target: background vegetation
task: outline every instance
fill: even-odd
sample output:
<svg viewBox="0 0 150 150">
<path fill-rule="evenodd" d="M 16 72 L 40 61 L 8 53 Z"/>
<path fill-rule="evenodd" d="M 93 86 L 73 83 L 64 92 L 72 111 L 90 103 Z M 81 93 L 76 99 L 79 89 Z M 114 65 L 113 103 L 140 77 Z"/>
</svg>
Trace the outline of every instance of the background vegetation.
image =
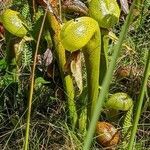
<svg viewBox="0 0 150 150">
<path fill-rule="evenodd" d="M 13 150 L 21 150 L 24 144 L 27 120 L 28 100 L 32 75 L 32 70 L 35 53 L 42 22 L 45 11 L 43 1 L 13 0 L 10 8 L 19 12 L 22 20 L 27 31 L 27 36 L 24 38 L 17 37 L 6 30 L 2 24 L 0 24 L 0 149 Z M 54 38 L 51 24 L 51 27 L 47 16 L 38 48 L 38 52 L 36 58 L 36 65 L 34 77 L 35 78 L 34 87 L 34 92 L 32 102 L 32 106 L 30 127 L 29 150 L 57 150 L 61 149 L 66 150 L 75 149 L 82 149 L 85 136 L 84 132 L 81 132 L 78 124 L 73 130 L 70 113 L 66 96 L 66 92 L 62 78 L 62 74 L 56 50 L 55 36 Z M 108 98 L 114 93 L 121 92 L 127 93 L 132 98 L 135 105 L 139 97 L 146 61 L 150 47 L 150 4 L 148 0 L 145 0 L 140 7 L 134 10 L 134 18 L 131 23 L 126 37 L 122 47 L 121 52 L 117 61 L 109 90 Z M 143 150 L 150 149 L 150 80 L 149 78 L 146 87 L 144 101 L 141 114 L 135 141 L 134 142 L 134 149 Z M 82 69 L 79 66 L 78 74 L 73 77 L 73 84 L 75 88 L 75 101 L 77 105 L 77 115 L 85 109 L 85 102 L 88 98 L 87 89 L 87 83 L 86 79 L 87 75 L 83 55 L 81 55 Z M 55 14 L 55 8 L 53 8 L 53 14 L 58 20 L 64 19 L 68 20 L 87 15 L 86 9 L 88 9 L 86 0 L 82 2 L 86 7 L 79 9 L 75 8 L 69 3 L 66 10 L 66 1 L 58 1 L 57 4 L 61 15 Z M 119 21 L 113 28 L 109 29 L 109 36 L 108 59 L 110 63 L 114 52 L 113 46 L 118 42 L 119 35 L 127 15 L 122 10 Z M 123 119 L 126 114 L 124 111 L 119 111 L 119 113 L 113 112 L 104 106 L 100 118 L 101 121 L 109 122 L 115 126 L 121 134 L 123 130 L 122 125 Z M 68 72 L 70 60 L 72 61 L 75 57 L 68 52 L 66 52 L 67 61 L 65 64 L 65 71 Z M 97 142 L 95 134 L 91 149 L 107 149 Z M 4 12 L 10 5 L 9 0 L 1 2 L 0 7 Z M 117 149 L 122 148 L 123 143 L 123 139 L 121 136 Z M 77 82 L 76 78 L 81 70 L 82 74 L 82 78 Z M 83 87 L 80 86 L 80 83 L 83 78 Z M 51 5 L 55 5 L 55 2 L 51 1 Z M 136 108 L 133 108 L 133 115 L 134 113 Z M 81 94 L 80 88 L 83 89 Z M 74 73 L 71 69 L 72 75 Z"/>
</svg>

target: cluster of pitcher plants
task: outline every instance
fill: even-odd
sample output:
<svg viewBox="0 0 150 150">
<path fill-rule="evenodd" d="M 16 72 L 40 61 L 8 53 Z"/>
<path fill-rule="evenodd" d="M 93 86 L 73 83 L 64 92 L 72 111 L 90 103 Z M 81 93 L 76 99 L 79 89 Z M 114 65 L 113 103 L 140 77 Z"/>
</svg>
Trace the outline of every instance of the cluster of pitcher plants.
<svg viewBox="0 0 150 150">
<path fill-rule="evenodd" d="M 117 59 L 121 50 L 122 44 L 130 24 L 133 18 L 133 10 L 138 9 L 139 4 L 142 4 L 143 1 L 135 0 L 133 1 L 129 12 L 129 7 L 126 0 L 125 3 L 114 0 L 89 0 L 85 3 L 79 0 L 65 0 L 61 1 L 57 0 L 37 0 L 34 5 L 29 0 L 21 12 L 15 10 L 13 6 L 11 9 L 12 0 L 7 1 L 2 1 L 0 5 L 0 21 L 5 29 L 8 37 L 6 43 L 12 44 L 10 40 L 17 36 L 18 40 L 15 40 L 14 47 L 10 52 L 10 46 L 7 47 L 7 56 L 8 70 L 12 73 L 15 80 L 19 80 L 19 68 L 21 64 L 20 59 L 25 47 L 26 43 L 31 43 L 35 42 L 35 47 L 33 61 L 31 66 L 32 70 L 30 77 L 30 88 L 29 92 L 26 134 L 24 145 L 24 149 L 27 150 L 28 146 L 30 123 L 35 80 L 35 71 L 37 63 L 38 54 L 38 50 L 40 46 L 40 39 L 45 38 L 47 42 L 47 48 L 52 49 L 56 58 L 63 86 L 68 109 L 68 124 L 72 130 L 76 131 L 78 130 L 85 138 L 83 149 L 88 150 L 96 128 L 97 141 L 104 147 L 115 147 L 122 140 L 121 148 L 128 149 L 132 149 L 136 132 L 144 95 L 144 91 L 148 78 L 148 74 L 150 54 L 148 54 L 142 86 L 137 106 L 133 117 L 133 112 L 134 102 L 127 93 L 120 92 L 109 95 L 109 87 Z M 109 35 L 112 33 L 112 29 L 119 21 L 121 11 L 121 7 L 128 15 L 121 31 L 119 39 L 114 45 L 114 50 L 110 61 L 108 58 L 108 53 L 110 37 Z M 116 114 L 120 111 L 124 111 L 124 117 L 121 132 L 111 124 L 108 118 L 108 122 L 98 121 L 100 114 L 104 109 L 110 110 L 109 118 L 111 114 Z M 41 22 L 40 29 L 36 27 L 34 33 L 31 25 L 32 21 L 37 21 Z M 36 14 L 36 7 L 41 7 L 43 12 L 40 14 Z M 83 83 L 83 70 L 86 70 L 86 82 Z M 30 8 L 31 3 L 35 8 Z M 30 21 L 25 20 L 30 16 Z M 87 83 L 87 88 L 82 85 Z M 130 143 L 128 146 L 129 140 L 130 138 Z M 134 118 L 134 124 L 132 121 Z"/>
</svg>

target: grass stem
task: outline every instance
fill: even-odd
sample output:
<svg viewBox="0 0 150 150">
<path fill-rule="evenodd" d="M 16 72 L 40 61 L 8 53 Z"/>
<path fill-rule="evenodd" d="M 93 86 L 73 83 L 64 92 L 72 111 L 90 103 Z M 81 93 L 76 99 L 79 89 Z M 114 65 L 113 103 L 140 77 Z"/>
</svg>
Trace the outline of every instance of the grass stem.
<svg viewBox="0 0 150 150">
<path fill-rule="evenodd" d="M 26 130 L 25 141 L 24 146 L 24 150 L 28 150 L 29 137 L 30 121 L 31 116 L 32 100 L 33 96 L 34 82 L 35 76 L 34 78 L 35 74 L 36 60 L 39 47 L 41 37 L 45 21 L 47 13 L 47 9 L 46 9 L 42 23 L 38 37 L 37 43 L 36 45 L 36 49 L 35 51 L 33 64 L 31 76 L 31 81 L 29 94 L 28 105 L 27 120 Z"/>
<path fill-rule="evenodd" d="M 130 141 L 128 146 L 128 150 L 132 150 L 134 142 L 134 141 L 136 134 L 138 124 L 141 113 L 142 106 L 145 94 L 147 83 L 149 75 L 150 63 L 150 51 L 149 49 L 148 54 L 145 68 L 144 75 L 143 79 L 140 93 L 138 101 L 136 107 L 135 117 L 133 123 L 133 125 L 131 133 Z"/>
</svg>

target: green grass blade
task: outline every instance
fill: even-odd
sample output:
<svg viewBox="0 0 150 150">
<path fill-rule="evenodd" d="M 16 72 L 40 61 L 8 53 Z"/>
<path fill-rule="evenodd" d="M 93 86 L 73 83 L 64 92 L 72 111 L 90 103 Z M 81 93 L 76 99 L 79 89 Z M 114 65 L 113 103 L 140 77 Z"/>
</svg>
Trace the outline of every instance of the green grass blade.
<svg viewBox="0 0 150 150">
<path fill-rule="evenodd" d="M 145 94 L 147 83 L 149 75 L 150 63 L 150 51 L 149 49 L 148 54 L 145 68 L 144 75 L 143 79 L 140 93 L 138 101 L 136 106 L 135 117 L 133 123 L 133 125 L 131 133 L 130 142 L 128 148 L 128 150 L 132 150 L 134 142 L 134 141 L 136 134 L 138 124 L 140 117 L 142 106 Z"/>
<path fill-rule="evenodd" d="M 110 83 L 112 78 L 114 68 L 119 54 L 121 50 L 122 45 L 128 30 L 130 24 L 132 20 L 133 14 L 133 9 L 137 0 L 134 0 L 134 2 L 132 4 L 130 11 L 124 24 L 121 31 L 118 43 L 117 44 L 114 48 L 115 49 L 114 52 L 112 59 L 112 60 L 109 67 L 105 77 L 102 85 L 102 89 L 99 95 L 99 97 L 97 101 L 97 104 L 94 110 L 92 120 L 91 118 L 91 123 L 90 123 L 86 138 L 85 139 L 83 147 L 83 150 L 89 150 L 95 130 L 96 124 L 99 117 L 100 113 L 101 112 L 105 97 L 108 92 Z"/>
</svg>

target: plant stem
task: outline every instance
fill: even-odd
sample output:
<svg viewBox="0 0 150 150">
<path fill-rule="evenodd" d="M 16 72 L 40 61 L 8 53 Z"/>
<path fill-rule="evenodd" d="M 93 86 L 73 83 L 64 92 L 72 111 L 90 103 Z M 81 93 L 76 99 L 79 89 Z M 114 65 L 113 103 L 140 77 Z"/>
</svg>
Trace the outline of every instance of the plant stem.
<svg viewBox="0 0 150 150">
<path fill-rule="evenodd" d="M 47 13 L 47 9 L 46 9 L 42 23 L 38 37 L 37 43 L 36 45 L 36 49 L 35 51 L 33 64 L 31 76 L 31 81 L 29 95 L 29 97 L 28 104 L 29 102 L 28 107 L 27 120 L 26 131 L 26 135 L 25 139 L 24 150 L 27 150 L 28 148 L 29 135 L 30 123 L 31 112 L 32 102 L 33 95 L 34 81 L 35 72 L 36 62 L 37 55 L 39 46 L 42 33 L 46 17 Z"/>
<path fill-rule="evenodd" d="M 109 87 L 112 77 L 115 66 L 119 53 L 120 53 L 123 42 L 128 30 L 131 20 L 132 20 L 133 12 L 134 5 L 137 0 L 134 0 L 133 2 L 129 13 L 121 31 L 118 43 L 114 48 L 115 49 L 114 52 L 112 59 L 112 60 L 109 67 L 107 72 L 106 73 L 106 77 L 105 75 L 104 82 L 102 84 L 102 89 L 99 95 L 99 97 L 97 101 L 97 103 L 94 110 L 92 119 L 88 130 L 87 135 L 84 142 L 83 149 L 84 150 L 89 150 L 95 130 L 97 121 L 99 117 L 101 110 L 102 112 L 102 108 L 107 92 L 108 94 Z"/>
<path fill-rule="evenodd" d="M 134 142 L 134 141 L 136 134 L 138 124 L 141 112 L 143 102 L 146 88 L 149 75 L 150 63 L 150 50 L 148 50 L 148 54 L 145 68 L 143 80 L 140 93 L 138 101 L 136 106 L 135 119 L 134 117 L 133 125 L 131 133 L 130 142 L 128 148 L 128 150 L 132 150 Z"/>
</svg>

